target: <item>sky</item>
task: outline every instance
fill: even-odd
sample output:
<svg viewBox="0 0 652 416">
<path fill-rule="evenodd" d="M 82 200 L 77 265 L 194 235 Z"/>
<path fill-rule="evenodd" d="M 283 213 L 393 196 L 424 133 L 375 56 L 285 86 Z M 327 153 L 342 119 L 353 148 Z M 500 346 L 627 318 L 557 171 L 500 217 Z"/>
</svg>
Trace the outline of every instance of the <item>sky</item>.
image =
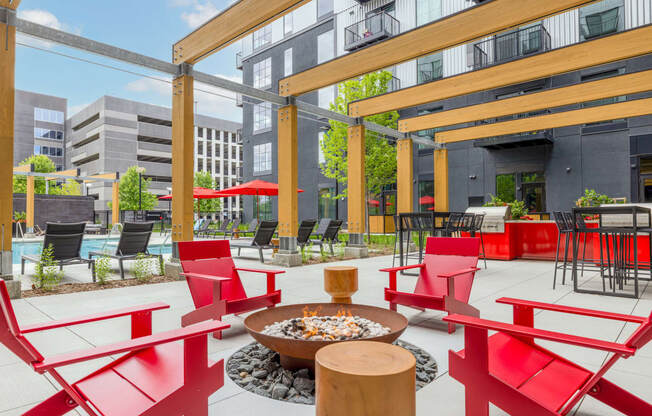
<svg viewBox="0 0 652 416">
<path fill-rule="evenodd" d="M 18 13 L 20 18 L 170 62 L 172 45 L 233 2 L 232 0 L 22 0 Z M 169 76 L 142 68 L 106 59 L 99 56 L 19 35 L 16 56 L 16 88 L 61 97 L 68 99 L 68 117 L 104 95 L 109 95 L 163 106 L 171 107 L 171 85 L 149 77 L 170 81 Z M 235 104 L 233 93 L 197 83 L 195 88 L 210 92 L 195 91 L 196 112 L 206 115 L 241 122 L 243 113 Z M 235 55 L 239 48 L 237 43 L 207 58 L 195 66 L 197 70 L 241 82 L 241 72 L 235 68 Z M 127 73 L 97 65 L 93 63 L 116 67 L 133 73 Z M 61 54 L 79 58 L 74 60 Z M 87 60 L 95 63 L 83 62 L 77 59 Z"/>
</svg>

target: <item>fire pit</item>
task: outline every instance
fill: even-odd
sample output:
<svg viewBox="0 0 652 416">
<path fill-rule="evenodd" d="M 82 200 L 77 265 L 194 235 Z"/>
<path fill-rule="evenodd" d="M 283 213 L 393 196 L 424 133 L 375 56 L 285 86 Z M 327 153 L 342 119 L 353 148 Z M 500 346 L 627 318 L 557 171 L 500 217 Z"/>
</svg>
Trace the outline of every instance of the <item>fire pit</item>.
<svg viewBox="0 0 652 416">
<path fill-rule="evenodd" d="M 247 330 L 259 343 L 279 353 L 281 365 L 288 370 L 304 368 L 314 369 L 314 360 L 316 352 L 321 348 L 332 343 L 362 339 L 390 343 L 394 342 L 406 329 L 408 322 L 404 316 L 391 310 L 366 305 L 323 303 L 290 305 L 272 308 L 254 313 L 246 318 L 244 323 Z M 312 323 L 312 318 L 325 317 L 323 324 Z"/>
</svg>

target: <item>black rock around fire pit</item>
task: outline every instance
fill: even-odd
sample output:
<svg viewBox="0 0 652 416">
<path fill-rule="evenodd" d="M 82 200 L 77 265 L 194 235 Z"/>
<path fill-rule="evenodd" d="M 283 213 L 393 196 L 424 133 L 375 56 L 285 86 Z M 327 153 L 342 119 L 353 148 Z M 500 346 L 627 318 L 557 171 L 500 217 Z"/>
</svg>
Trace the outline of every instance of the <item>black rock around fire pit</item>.
<svg viewBox="0 0 652 416">
<path fill-rule="evenodd" d="M 278 352 L 280 356 L 280 363 L 286 370 L 294 370 L 304 368 L 314 369 L 314 360 L 316 352 L 322 347 L 337 342 L 356 340 L 363 340 L 391 343 L 397 340 L 407 327 L 408 321 L 403 315 L 390 310 L 367 305 L 322 303 L 281 306 L 260 311 L 247 317 L 244 322 L 246 329 L 258 342 L 271 350 Z M 316 312 L 321 316 L 335 316 L 343 310 L 348 314 L 371 321 L 389 329 L 389 332 L 379 336 L 372 336 L 361 338 L 341 338 L 329 340 L 296 339 L 287 337 L 264 334 L 265 327 L 284 321 L 303 317 L 306 310 Z"/>
</svg>

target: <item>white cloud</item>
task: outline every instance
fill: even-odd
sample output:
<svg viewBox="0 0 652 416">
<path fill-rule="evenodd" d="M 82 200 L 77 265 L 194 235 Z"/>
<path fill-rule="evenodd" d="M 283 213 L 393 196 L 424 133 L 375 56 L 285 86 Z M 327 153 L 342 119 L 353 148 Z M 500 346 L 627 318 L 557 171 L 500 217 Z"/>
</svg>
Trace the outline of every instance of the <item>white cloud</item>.
<svg viewBox="0 0 652 416">
<path fill-rule="evenodd" d="M 172 0 L 178 6 L 191 7 L 191 11 L 184 12 L 181 14 L 181 18 L 191 29 L 195 29 L 219 13 L 220 10 L 210 1 L 188 0 Z"/>
<path fill-rule="evenodd" d="M 194 98 L 197 104 L 197 112 L 200 114 L 233 121 L 238 122 L 242 122 L 242 110 L 235 105 L 236 94 L 232 92 L 197 82 L 195 85 L 195 94 Z M 150 78 L 141 78 L 127 84 L 125 88 L 129 91 L 140 94 L 153 94 L 171 101 L 171 94 L 172 88 L 171 84 L 167 82 L 163 82 Z M 231 80 L 240 83 L 242 78 L 234 75 L 233 77 L 216 74 L 217 76 Z M 169 77 L 166 81 L 172 81 Z"/>
</svg>

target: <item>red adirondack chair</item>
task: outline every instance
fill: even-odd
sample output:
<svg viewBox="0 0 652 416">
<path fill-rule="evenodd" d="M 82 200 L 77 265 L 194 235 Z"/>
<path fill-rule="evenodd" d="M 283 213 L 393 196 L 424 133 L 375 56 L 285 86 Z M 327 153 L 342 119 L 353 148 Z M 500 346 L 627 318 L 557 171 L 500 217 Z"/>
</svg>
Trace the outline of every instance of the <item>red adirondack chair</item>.
<svg viewBox="0 0 652 416">
<path fill-rule="evenodd" d="M 224 315 L 237 314 L 274 306 L 281 302 L 281 291 L 275 289 L 275 276 L 285 272 L 278 270 L 263 270 L 240 268 L 235 267 L 231 254 L 229 241 L 223 240 L 180 242 L 178 246 L 181 263 L 196 310 L 182 316 L 182 327 L 206 320 L 213 319 L 220 320 Z M 239 271 L 265 274 L 267 279 L 267 290 L 265 294 L 253 297 L 248 297 L 240 280 Z M 218 339 L 222 339 L 222 331 L 217 331 L 213 336 Z"/>
<path fill-rule="evenodd" d="M 426 250 L 423 263 L 379 270 L 389 273 L 389 288 L 385 288 L 385 300 L 390 301 L 390 309 L 396 311 L 397 304 L 416 308 L 421 310 L 430 309 L 446 311 L 450 314 L 456 313 L 479 317 L 479 311 L 468 304 L 471 289 L 478 263 L 480 238 L 472 238 L 428 237 L 426 245 Z M 397 271 L 420 268 L 419 278 L 413 293 L 402 292 L 397 290 Z M 448 332 L 452 334 L 455 330 L 455 323 L 448 323 Z"/>
<path fill-rule="evenodd" d="M 491 321 L 468 316 L 456 315 L 445 317 L 446 321 L 465 325 L 465 349 L 459 352 L 449 351 L 449 372 L 451 376 L 465 385 L 466 416 L 489 416 L 489 401 L 511 415 L 545 416 L 566 415 L 587 394 L 628 416 L 652 415 L 652 405 L 602 377 L 621 358 L 628 358 L 652 339 L 652 312 L 648 318 L 507 298 L 501 298 L 497 302 L 514 306 L 514 324 Z M 533 328 L 534 309 L 538 309 L 634 323 L 640 325 L 623 344 L 570 335 Z M 533 339 L 540 339 L 605 351 L 612 353 L 603 366 L 595 373 L 581 367 L 536 344 Z M 499 332 L 488 337 L 488 330 Z"/>
<path fill-rule="evenodd" d="M 224 385 L 224 370 L 223 359 L 216 363 L 207 361 L 207 334 L 230 326 L 219 321 L 209 321 L 189 327 L 152 335 L 151 312 L 170 307 L 162 303 L 127 308 L 99 314 L 35 325 L 19 326 L 14 313 L 4 281 L 0 279 L 0 342 L 39 373 L 49 373 L 63 389 L 25 413 L 24 416 L 57 416 L 66 414 L 78 406 L 92 416 L 129 415 L 158 416 L 182 415 L 191 416 L 208 416 L 208 397 Z M 26 339 L 26 334 L 127 316 L 131 317 L 131 340 L 85 350 L 45 357 Z M 60 375 L 57 369 L 64 366 L 122 353 L 125 355 L 76 382 L 71 384 Z"/>
</svg>

